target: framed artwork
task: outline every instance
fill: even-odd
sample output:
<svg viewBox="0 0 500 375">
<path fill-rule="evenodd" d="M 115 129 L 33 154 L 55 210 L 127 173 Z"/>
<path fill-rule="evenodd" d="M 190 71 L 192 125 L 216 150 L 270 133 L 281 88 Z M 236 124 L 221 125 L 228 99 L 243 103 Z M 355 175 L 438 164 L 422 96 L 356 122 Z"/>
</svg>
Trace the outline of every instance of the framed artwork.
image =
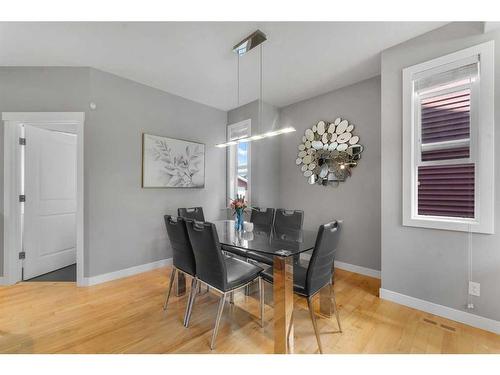
<svg viewBox="0 0 500 375">
<path fill-rule="evenodd" d="M 203 188 L 205 183 L 205 145 L 200 143 L 142 133 L 142 188 Z"/>
</svg>

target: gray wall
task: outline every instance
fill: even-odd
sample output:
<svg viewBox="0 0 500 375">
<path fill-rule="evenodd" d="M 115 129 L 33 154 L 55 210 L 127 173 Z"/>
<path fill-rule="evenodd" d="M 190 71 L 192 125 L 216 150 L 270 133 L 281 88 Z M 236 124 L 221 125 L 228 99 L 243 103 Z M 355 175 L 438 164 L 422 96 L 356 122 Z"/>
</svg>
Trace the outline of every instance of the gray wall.
<svg viewBox="0 0 500 375">
<path fill-rule="evenodd" d="M 225 151 L 213 145 L 225 139 L 226 112 L 203 105 L 112 75 L 91 68 L 90 74 L 91 100 L 97 103 L 97 110 L 90 112 L 86 127 L 86 195 L 87 203 L 86 228 L 90 275 L 96 275 L 158 260 L 171 256 L 162 216 L 167 212 L 176 212 L 177 207 L 203 206 L 206 218 L 212 220 L 219 217 L 224 206 L 225 162 Z M 141 189 L 141 134 L 144 132 L 205 143 L 206 156 L 205 163 L 205 189 Z"/>
<path fill-rule="evenodd" d="M 482 35 L 482 23 L 454 23 L 389 49 L 382 54 L 382 84 L 381 88 L 382 100 L 382 179 L 382 287 L 386 289 L 456 309 L 465 310 L 467 292 L 466 233 L 449 231 L 406 227 L 402 226 L 402 114 L 402 104 L 401 97 L 403 68 L 490 40 L 495 40 L 496 44 L 495 52 L 496 90 L 495 107 L 500 109 L 500 31 Z M 500 173 L 496 173 L 496 195 L 495 210 L 496 216 L 495 235 L 473 234 L 473 280 L 481 283 L 481 297 L 472 297 L 476 308 L 472 313 L 500 321 L 500 296 L 498 290 L 500 283 L 500 206 L 499 193 Z M 500 144 L 500 131 L 497 126 L 495 137 L 495 145 Z M 495 160 L 497 172 L 500 164 L 500 153 L 497 149 Z M 500 119 L 500 111 L 496 110 L 496 124 Z"/>
<path fill-rule="evenodd" d="M 339 261 L 380 270 L 380 90 L 380 76 L 304 101 L 282 108 L 280 112 L 280 127 L 291 126 L 297 128 L 296 132 L 280 136 L 281 149 L 280 168 L 280 184 L 279 207 L 301 209 L 305 211 L 305 228 L 317 230 L 320 225 L 333 219 L 341 219 L 345 221 L 337 255 Z M 301 171 L 295 164 L 297 149 L 306 128 L 313 126 L 320 120 L 332 121 L 338 117 L 346 118 L 355 125 L 355 133 L 360 136 L 360 143 L 365 146 L 361 161 L 348 180 L 337 187 L 308 185 Z"/>
<path fill-rule="evenodd" d="M 251 204 L 255 206 L 268 207 L 274 207 L 278 199 L 279 191 L 279 147 L 280 145 L 278 137 L 273 137 L 250 143 L 251 151 Z M 262 113 L 262 124 L 259 128 L 259 102 L 258 100 L 234 109 L 228 112 L 228 124 L 233 124 L 251 118 L 252 134 L 268 131 L 279 127 L 279 110 L 275 107 L 267 103 L 263 102 Z"/>
<path fill-rule="evenodd" d="M 219 218 L 224 204 L 225 152 L 212 146 L 225 138 L 226 113 L 101 71 L 85 68 L 0 68 L 0 111 L 86 111 L 84 142 L 85 162 L 85 276 L 93 276 L 155 261 L 171 256 L 163 222 L 163 214 L 174 211 L 181 206 L 203 205 L 208 219 Z M 142 132 L 203 142 L 206 146 L 206 183 L 204 189 L 141 189 L 141 136 Z M 87 111 L 90 100 L 97 104 L 97 111 Z M 3 242 L 0 242 L 0 254 L 3 259 Z M 3 139 L 0 146 L 3 149 Z"/>
</svg>

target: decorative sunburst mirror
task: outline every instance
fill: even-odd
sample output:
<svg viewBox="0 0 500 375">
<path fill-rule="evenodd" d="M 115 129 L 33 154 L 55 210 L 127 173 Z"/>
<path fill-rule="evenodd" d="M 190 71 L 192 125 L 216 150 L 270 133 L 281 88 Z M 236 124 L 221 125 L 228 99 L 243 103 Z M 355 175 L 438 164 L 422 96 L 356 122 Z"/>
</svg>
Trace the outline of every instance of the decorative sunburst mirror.
<svg viewBox="0 0 500 375">
<path fill-rule="evenodd" d="M 351 169 L 356 166 L 361 157 L 363 150 L 363 146 L 359 144 L 359 136 L 354 134 L 354 125 L 349 123 L 347 119 L 337 118 L 334 122 L 330 123 L 325 121 L 320 121 L 311 128 L 306 129 L 302 139 L 302 143 L 298 145 L 298 154 L 296 160 L 296 165 L 300 167 L 301 171 L 306 178 L 309 184 L 314 184 L 325 185 L 332 184 L 336 186 L 341 182 L 344 182 L 351 174 Z"/>
</svg>

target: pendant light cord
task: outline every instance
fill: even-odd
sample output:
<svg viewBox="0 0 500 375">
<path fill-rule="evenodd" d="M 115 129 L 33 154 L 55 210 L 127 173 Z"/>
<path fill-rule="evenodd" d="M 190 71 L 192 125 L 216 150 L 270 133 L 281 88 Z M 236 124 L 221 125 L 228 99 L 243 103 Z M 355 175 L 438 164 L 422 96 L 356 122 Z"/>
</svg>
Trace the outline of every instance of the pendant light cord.
<svg viewBox="0 0 500 375">
<path fill-rule="evenodd" d="M 259 112 L 259 133 L 262 133 L 262 121 L 263 101 L 263 46 L 261 43 L 260 48 L 260 91 Z"/>
<path fill-rule="evenodd" d="M 240 55 L 238 52 L 237 59 L 237 107 L 239 107 L 240 103 Z"/>
</svg>

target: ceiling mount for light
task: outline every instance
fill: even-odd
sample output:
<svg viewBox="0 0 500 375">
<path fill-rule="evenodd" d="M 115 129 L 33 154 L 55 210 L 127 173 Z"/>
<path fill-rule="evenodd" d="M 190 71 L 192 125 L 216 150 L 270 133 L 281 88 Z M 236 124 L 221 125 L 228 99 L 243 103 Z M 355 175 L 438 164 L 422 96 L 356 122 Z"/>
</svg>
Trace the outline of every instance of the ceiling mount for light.
<svg viewBox="0 0 500 375">
<path fill-rule="evenodd" d="M 238 43 L 233 47 L 233 52 L 237 53 L 240 56 L 244 54 L 262 43 L 267 40 L 266 36 L 261 30 L 257 30 L 248 36 Z"/>
<path fill-rule="evenodd" d="M 260 87 L 259 114 L 258 119 L 259 130 L 261 129 L 262 119 L 262 102 L 263 104 L 262 96 L 262 67 L 263 63 L 262 54 L 262 43 L 268 40 L 266 36 L 261 30 L 257 30 L 245 38 L 234 46 L 233 50 L 238 56 L 238 77 L 237 100 L 238 107 L 239 105 L 240 78 L 239 71 L 239 60 L 241 56 L 260 45 Z M 231 140 L 224 143 L 217 144 L 214 146 L 222 148 L 242 143 L 249 142 L 266 138 L 295 131 L 295 128 L 291 127 L 287 127 L 279 129 L 271 130 L 267 132 L 259 132 L 253 135 Z"/>
</svg>

